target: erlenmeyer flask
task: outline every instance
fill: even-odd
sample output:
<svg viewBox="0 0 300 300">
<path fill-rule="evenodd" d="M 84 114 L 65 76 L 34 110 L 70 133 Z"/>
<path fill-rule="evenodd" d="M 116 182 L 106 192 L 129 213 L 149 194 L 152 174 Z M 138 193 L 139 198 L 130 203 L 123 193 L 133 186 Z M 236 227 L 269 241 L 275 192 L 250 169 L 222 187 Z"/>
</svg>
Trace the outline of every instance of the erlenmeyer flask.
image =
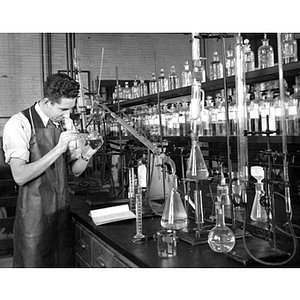
<svg viewBox="0 0 300 300">
<path fill-rule="evenodd" d="M 186 177 L 189 179 L 196 180 L 200 180 L 207 179 L 209 175 L 209 173 L 203 157 L 197 135 L 193 132 L 191 135 L 192 142 L 190 156 L 188 161 L 188 165 L 186 173 Z"/>
<path fill-rule="evenodd" d="M 211 230 L 210 231 L 208 237 L 208 243 L 210 247 L 213 251 L 221 253 L 230 252 L 233 248 L 235 245 L 235 238 L 234 234 L 230 228 L 225 225 L 224 210 L 224 206 L 222 202 L 217 201 L 216 203 L 215 201 L 216 222 L 216 226 Z"/>
<path fill-rule="evenodd" d="M 185 229 L 187 226 L 187 214 L 185 209 L 181 198 L 179 193 L 177 189 L 177 177 L 175 174 L 171 174 L 170 177 L 170 183 L 169 181 L 170 187 L 169 194 L 166 200 L 161 220 L 161 226 L 166 229 L 175 230 Z"/>
<path fill-rule="evenodd" d="M 255 183 L 255 195 L 252 207 L 250 216 L 251 220 L 259 222 L 267 222 L 267 213 L 265 207 L 264 207 L 260 204 L 260 200 L 262 196 L 264 193 L 263 188 L 263 184 L 259 182 Z"/>
</svg>

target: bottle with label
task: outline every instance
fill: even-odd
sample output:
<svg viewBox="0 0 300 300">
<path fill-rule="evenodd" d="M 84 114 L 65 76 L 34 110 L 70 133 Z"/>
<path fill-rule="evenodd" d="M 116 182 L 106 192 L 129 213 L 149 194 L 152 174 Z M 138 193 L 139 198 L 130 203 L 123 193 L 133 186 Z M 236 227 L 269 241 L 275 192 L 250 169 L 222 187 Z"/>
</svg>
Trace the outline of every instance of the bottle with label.
<svg viewBox="0 0 300 300">
<path fill-rule="evenodd" d="M 234 51 L 232 47 L 233 46 L 229 46 L 228 50 L 226 52 L 226 77 L 235 75 L 235 64 Z"/>
<path fill-rule="evenodd" d="M 140 96 L 140 97 L 147 96 L 148 94 L 148 87 L 146 83 L 145 82 L 143 77 L 141 77 L 140 80 L 140 82 L 138 86 L 139 86 Z"/>
<path fill-rule="evenodd" d="M 232 95 L 231 98 L 231 100 L 229 104 L 229 110 L 228 114 L 229 118 L 229 127 L 230 135 L 232 136 L 236 136 L 237 134 L 237 108 L 235 99 L 235 95 Z"/>
<path fill-rule="evenodd" d="M 149 94 L 156 94 L 157 92 L 157 82 L 155 73 L 152 73 L 151 78 L 151 80 L 149 82 Z"/>
<path fill-rule="evenodd" d="M 247 72 L 255 70 L 255 58 L 254 53 L 251 49 L 251 45 L 249 43 L 249 39 L 245 39 L 244 42 L 244 46 L 245 64 L 245 72 Z"/>
<path fill-rule="evenodd" d="M 225 103 L 225 99 L 223 98 L 221 98 L 220 104 L 219 104 L 217 116 L 218 130 L 218 135 L 221 136 L 226 136 L 226 118 Z"/>
<path fill-rule="evenodd" d="M 125 86 L 123 90 L 123 98 L 126 99 L 131 99 L 131 89 L 129 87 L 129 83 L 127 82 L 125 82 Z"/>
<path fill-rule="evenodd" d="M 248 108 L 249 116 L 249 121 L 248 130 L 253 134 L 257 133 L 261 131 L 261 121 L 260 117 L 259 104 L 262 99 L 260 95 L 261 95 L 261 92 L 258 91 L 254 92 L 255 96 L 255 99 L 251 100 Z"/>
<path fill-rule="evenodd" d="M 213 100 L 211 96 L 207 96 L 206 100 L 206 104 L 205 109 L 207 111 L 208 123 L 208 127 L 207 131 L 205 130 L 204 132 L 206 136 L 211 136 L 212 134 L 212 111 L 214 107 L 213 106 Z"/>
<path fill-rule="evenodd" d="M 263 69 L 274 66 L 274 51 L 272 46 L 270 45 L 269 44 L 269 39 L 267 39 L 267 36 L 268 35 L 264 34 L 264 39 L 262 40 L 262 44 L 258 49 L 258 67 L 259 69 Z"/>
<path fill-rule="evenodd" d="M 221 78 L 223 78 L 223 65 L 220 61 L 219 56 L 217 51 L 215 51 L 213 55 L 213 60 L 210 64 L 210 80 L 215 80 Z"/>
<path fill-rule="evenodd" d="M 140 96 L 140 92 L 137 80 L 136 78 L 133 82 L 133 86 L 131 87 L 131 91 L 132 99 L 139 98 Z"/>
<path fill-rule="evenodd" d="M 179 136 L 186 136 L 186 108 L 187 108 L 185 99 L 184 98 L 182 105 L 179 104 L 181 103 L 177 103 L 177 105 L 179 108 Z"/>
<path fill-rule="evenodd" d="M 161 220 L 161 226 L 166 229 L 175 230 L 185 230 L 187 227 L 188 219 L 186 211 L 184 207 L 183 202 L 179 193 L 178 190 L 177 176 L 175 174 L 171 174 L 169 184 L 169 194 L 166 200 Z"/>
<path fill-rule="evenodd" d="M 167 89 L 171 90 L 176 89 L 180 87 L 179 80 L 179 75 L 177 74 L 175 66 L 171 66 L 171 68 L 169 76 L 168 86 L 169 88 Z"/>
<path fill-rule="evenodd" d="M 187 60 L 184 65 L 184 70 L 182 72 L 182 87 L 189 86 L 191 86 L 192 82 L 192 74 L 189 67 L 189 63 Z"/>
<path fill-rule="evenodd" d="M 283 33 L 282 48 L 282 53 L 283 63 L 286 64 L 293 62 L 297 62 L 298 61 L 297 44 L 296 40 L 294 39 L 292 34 L 290 33 L 285 33 L 284 35 Z"/>
<path fill-rule="evenodd" d="M 287 135 L 295 136 L 299 136 L 300 132 L 299 123 L 299 95 L 299 89 L 298 91 L 299 86 L 295 85 L 293 86 L 294 90 L 294 93 L 290 96 L 288 101 L 287 120 Z"/>
<path fill-rule="evenodd" d="M 160 74 L 158 78 L 158 91 L 161 92 L 168 91 L 168 80 L 165 76 L 164 71 L 164 69 L 161 69 L 160 72 Z"/>
</svg>

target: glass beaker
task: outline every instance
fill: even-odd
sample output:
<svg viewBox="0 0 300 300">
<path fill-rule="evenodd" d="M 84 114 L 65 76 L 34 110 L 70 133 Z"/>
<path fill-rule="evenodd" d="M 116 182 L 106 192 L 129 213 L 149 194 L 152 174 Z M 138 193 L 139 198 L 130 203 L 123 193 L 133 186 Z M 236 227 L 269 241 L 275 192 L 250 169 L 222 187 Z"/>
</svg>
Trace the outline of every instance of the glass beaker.
<svg viewBox="0 0 300 300">
<path fill-rule="evenodd" d="M 175 230 L 160 230 L 155 234 L 153 238 L 157 240 L 157 246 L 158 256 L 162 258 L 166 258 L 173 257 L 177 255 L 177 247 L 178 237 Z"/>
<path fill-rule="evenodd" d="M 216 226 L 212 229 L 210 231 L 208 235 L 208 243 L 210 247 L 213 251 L 221 253 L 230 252 L 233 248 L 235 245 L 235 238 L 234 234 L 230 228 L 225 225 L 224 208 L 224 206 L 222 202 L 221 202 L 216 201 L 215 204 L 216 222 Z"/>
<path fill-rule="evenodd" d="M 267 214 L 266 210 L 260 203 L 261 198 L 264 193 L 263 188 L 263 184 L 259 182 L 255 183 L 255 195 L 252 207 L 250 216 L 251 220 L 259 222 L 267 222 L 268 218 L 267 219 Z"/>
<path fill-rule="evenodd" d="M 187 166 L 186 176 L 188 179 L 197 180 L 201 180 L 206 179 L 209 177 L 209 173 L 203 157 L 197 135 L 194 133 L 192 133 L 191 136 L 192 141 L 191 150 L 188 162 L 188 168 Z"/>
<path fill-rule="evenodd" d="M 177 177 L 175 174 L 171 174 L 170 177 L 170 183 L 169 181 L 170 187 L 169 194 L 166 200 L 161 220 L 161 226 L 166 229 L 173 230 L 187 229 L 187 214 L 185 209 L 181 198 L 179 193 L 177 189 Z"/>
</svg>

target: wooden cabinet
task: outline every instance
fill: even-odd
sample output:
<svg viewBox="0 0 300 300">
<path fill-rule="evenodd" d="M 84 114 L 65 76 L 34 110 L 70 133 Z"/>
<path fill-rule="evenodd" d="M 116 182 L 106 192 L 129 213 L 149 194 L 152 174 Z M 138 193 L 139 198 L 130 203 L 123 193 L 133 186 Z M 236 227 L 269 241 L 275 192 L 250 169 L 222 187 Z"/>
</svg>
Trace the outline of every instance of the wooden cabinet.
<svg viewBox="0 0 300 300">
<path fill-rule="evenodd" d="M 76 267 L 90 268 L 133 268 L 137 266 L 102 240 L 79 222 L 75 221 L 75 259 Z"/>
</svg>

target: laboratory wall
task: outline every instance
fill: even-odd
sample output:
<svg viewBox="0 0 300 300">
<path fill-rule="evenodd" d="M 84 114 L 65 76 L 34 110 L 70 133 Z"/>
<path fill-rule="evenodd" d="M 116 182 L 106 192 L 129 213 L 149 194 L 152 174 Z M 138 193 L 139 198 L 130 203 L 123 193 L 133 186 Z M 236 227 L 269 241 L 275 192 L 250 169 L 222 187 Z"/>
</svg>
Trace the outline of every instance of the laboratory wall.
<svg viewBox="0 0 300 300">
<path fill-rule="evenodd" d="M 171 65 L 175 65 L 178 72 L 180 73 L 186 60 L 191 61 L 191 34 L 175 33 L 75 33 L 75 43 L 77 54 L 80 59 L 81 69 L 90 72 L 90 81 L 95 80 L 100 73 L 100 65 L 102 53 L 103 57 L 102 80 L 116 80 L 117 75 L 119 80 L 131 80 L 142 77 L 150 80 L 151 73 L 155 71 L 155 56 L 158 71 L 164 67 L 165 75 L 169 74 Z M 42 96 L 42 68 L 47 76 L 47 57 L 42 58 L 42 54 L 46 52 L 45 40 L 40 33 L 0 33 L 0 136 L 2 135 L 3 127 L 5 123 L 11 115 L 31 105 Z M 51 55 L 52 73 L 67 69 L 66 46 L 66 33 L 51 33 Z"/>
</svg>

